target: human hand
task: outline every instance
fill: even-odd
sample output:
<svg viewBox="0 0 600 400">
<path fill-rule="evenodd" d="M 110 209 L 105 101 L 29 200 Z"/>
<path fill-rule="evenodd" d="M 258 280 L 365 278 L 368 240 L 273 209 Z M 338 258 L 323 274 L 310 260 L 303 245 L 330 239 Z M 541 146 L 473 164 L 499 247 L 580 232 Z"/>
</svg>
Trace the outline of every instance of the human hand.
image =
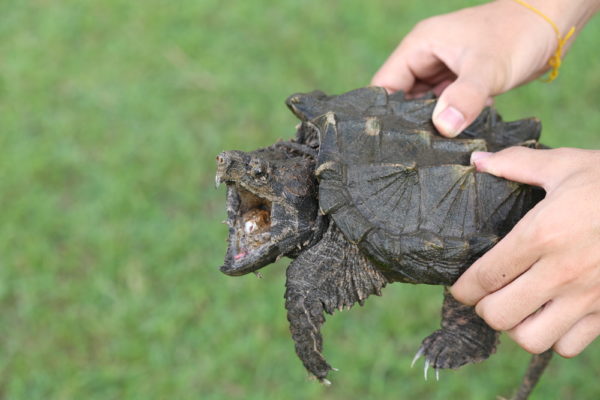
<svg viewBox="0 0 600 400">
<path fill-rule="evenodd" d="M 438 130 L 446 136 L 454 137 L 470 124 L 494 96 L 538 77 L 548 69 L 548 61 L 556 49 L 557 37 L 551 25 L 538 15 L 512 0 L 498 0 L 490 3 L 427 19 L 416 25 L 400 44 L 371 80 L 373 85 L 385 87 L 390 92 L 401 90 L 415 97 L 431 90 L 439 96 L 432 118 Z M 562 37 L 572 26 L 576 26 L 576 34 L 598 7 L 600 0 L 529 0 L 528 2 L 540 10 L 557 24 Z"/>
<path fill-rule="evenodd" d="M 476 306 L 476 312 L 494 329 L 504 331 L 522 347 L 532 353 L 540 353 L 552 347 L 563 357 L 572 357 L 578 354 L 600 334 L 600 151 L 571 149 L 535 150 L 522 147 L 514 147 L 495 153 L 473 153 L 472 162 L 478 170 L 519 182 L 540 186 L 546 190 L 546 198 L 539 203 L 494 247 L 470 267 L 451 288 L 452 295 L 463 303 Z"/>
</svg>

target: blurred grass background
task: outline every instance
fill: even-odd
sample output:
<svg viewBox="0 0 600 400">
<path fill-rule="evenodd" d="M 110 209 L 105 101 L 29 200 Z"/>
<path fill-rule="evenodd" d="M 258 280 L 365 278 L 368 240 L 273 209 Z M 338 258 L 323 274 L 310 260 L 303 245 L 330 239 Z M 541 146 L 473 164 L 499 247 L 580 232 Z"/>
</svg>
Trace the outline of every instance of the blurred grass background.
<svg viewBox="0 0 600 400">
<path fill-rule="evenodd" d="M 0 326 L 0 398 L 5 399 L 455 399 L 489 399 L 513 393 L 529 356 L 505 337 L 497 355 L 482 364 L 442 373 L 440 382 L 423 380 L 421 368 L 408 368 L 421 339 L 437 327 L 441 296 L 440 287 L 391 285 L 382 298 L 369 299 L 365 307 L 330 317 L 324 329 L 326 357 L 341 371 L 332 376 L 333 385 L 327 388 L 306 379 L 305 371 L 294 353 L 283 306 L 285 261 L 263 270 L 263 280 L 250 276 L 230 278 L 217 271 L 225 252 L 224 191 L 213 188 L 215 154 L 225 149 L 250 150 L 293 135 L 295 120 L 282 103 L 290 93 L 318 88 L 334 94 L 365 85 L 404 34 L 421 18 L 470 5 L 468 1 L 285 1 L 147 0 L 0 2 Z M 554 84 L 534 83 L 499 98 L 496 104 L 507 120 L 536 115 L 544 121 L 544 142 L 550 145 L 600 148 L 600 56 L 598 52 L 600 25 L 594 19 L 580 36 Z M 572 361 L 556 358 L 534 395 L 535 399 L 591 399 L 600 397 L 600 345 L 596 343 Z"/>
</svg>

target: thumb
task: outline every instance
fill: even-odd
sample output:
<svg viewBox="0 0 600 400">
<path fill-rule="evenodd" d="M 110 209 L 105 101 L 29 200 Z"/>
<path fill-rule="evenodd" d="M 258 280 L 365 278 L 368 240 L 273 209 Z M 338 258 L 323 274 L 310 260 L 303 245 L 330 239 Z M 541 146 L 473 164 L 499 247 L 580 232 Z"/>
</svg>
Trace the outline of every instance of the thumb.
<svg viewBox="0 0 600 400">
<path fill-rule="evenodd" d="M 555 174 L 552 157 L 552 150 L 547 150 L 533 149 L 517 146 L 505 149 L 496 153 L 480 152 L 473 152 L 471 156 L 471 164 L 474 165 L 479 172 L 484 172 L 513 181 L 542 187 L 547 189 Z"/>
<path fill-rule="evenodd" d="M 440 96 L 432 116 L 433 123 L 443 136 L 454 137 L 461 133 L 464 129 L 472 123 L 481 112 L 490 98 L 491 92 L 489 86 L 484 83 L 479 79 L 468 78 L 459 76 L 456 80 L 445 89 Z"/>
</svg>

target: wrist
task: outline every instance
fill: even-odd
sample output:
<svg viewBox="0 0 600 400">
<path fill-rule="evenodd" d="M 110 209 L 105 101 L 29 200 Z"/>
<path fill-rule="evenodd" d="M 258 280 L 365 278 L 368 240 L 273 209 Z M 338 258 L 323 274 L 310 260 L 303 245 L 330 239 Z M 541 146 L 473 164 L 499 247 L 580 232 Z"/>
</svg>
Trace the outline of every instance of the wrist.
<svg viewBox="0 0 600 400">
<path fill-rule="evenodd" d="M 522 0 L 549 18 L 557 27 L 562 38 L 570 31 L 575 26 L 576 34 L 580 31 L 594 14 L 600 10 L 600 0 Z M 524 9 L 527 9 L 514 0 L 499 0 L 502 1 L 508 1 L 513 3 Z M 534 13 L 534 11 L 528 11 Z"/>
<path fill-rule="evenodd" d="M 540 47 L 545 49 L 547 64 L 541 67 L 541 71 L 550 70 L 545 80 L 547 82 L 553 81 L 558 75 L 562 59 L 575 38 L 585 25 L 600 8 L 600 0 L 497 0 L 503 1 L 506 7 L 512 7 L 514 12 L 519 12 L 520 18 L 533 18 L 537 19 L 537 23 L 526 31 L 537 32 L 539 36 L 537 42 Z M 521 8 L 518 11 L 515 7 Z"/>
</svg>

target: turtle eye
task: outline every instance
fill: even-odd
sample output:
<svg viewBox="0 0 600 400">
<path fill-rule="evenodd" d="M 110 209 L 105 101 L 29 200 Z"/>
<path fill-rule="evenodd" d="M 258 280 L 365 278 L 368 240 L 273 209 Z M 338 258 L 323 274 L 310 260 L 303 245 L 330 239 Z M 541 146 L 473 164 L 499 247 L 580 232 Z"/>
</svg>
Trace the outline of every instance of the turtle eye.
<svg viewBox="0 0 600 400">
<path fill-rule="evenodd" d="M 256 159 L 252 159 L 250 163 L 250 171 L 253 176 L 259 178 L 257 177 L 262 177 L 266 175 L 267 173 L 267 165 L 261 161 Z"/>
</svg>

